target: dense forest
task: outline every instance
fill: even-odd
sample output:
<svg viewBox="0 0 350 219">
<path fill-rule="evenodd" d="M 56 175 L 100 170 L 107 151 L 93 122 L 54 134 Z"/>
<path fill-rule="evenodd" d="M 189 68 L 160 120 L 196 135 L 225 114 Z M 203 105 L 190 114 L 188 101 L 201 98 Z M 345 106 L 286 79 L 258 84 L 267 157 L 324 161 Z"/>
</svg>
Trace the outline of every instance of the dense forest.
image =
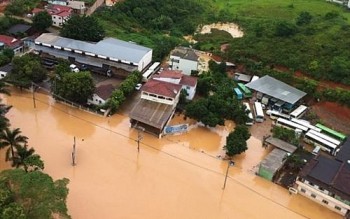
<svg viewBox="0 0 350 219">
<path fill-rule="evenodd" d="M 199 25 L 215 22 L 234 22 L 240 25 L 245 35 L 241 38 L 234 38 L 222 31 L 215 31 L 211 34 L 200 35 L 196 33 L 195 38 L 198 42 L 194 47 L 200 49 L 214 52 L 230 61 L 245 63 L 253 61 L 260 65 L 274 68 L 274 66 L 283 66 L 288 68 L 292 71 L 299 70 L 317 79 L 323 79 L 350 84 L 350 53 L 348 49 L 350 44 L 350 12 L 340 5 L 335 5 L 325 1 L 317 0 L 304 1 L 300 0 L 289 0 L 285 1 L 277 0 L 268 1 L 264 0 L 247 1 L 207 0 L 203 1 L 185 0 L 174 1 L 166 0 L 162 1 L 150 0 L 127 0 L 110 8 L 101 8 L 95 15 L 103 25 L 108 35 L 136 42 L 154 49 L 155 59 L 159 60 L 168 54 L 171 48 L 178 44 L 189 45 L 182 39 L 184 35 L 193 34 Z M 229 49 L 225 52 L 219 51 L 222 43 L 229 43 Z"/>
</svg>

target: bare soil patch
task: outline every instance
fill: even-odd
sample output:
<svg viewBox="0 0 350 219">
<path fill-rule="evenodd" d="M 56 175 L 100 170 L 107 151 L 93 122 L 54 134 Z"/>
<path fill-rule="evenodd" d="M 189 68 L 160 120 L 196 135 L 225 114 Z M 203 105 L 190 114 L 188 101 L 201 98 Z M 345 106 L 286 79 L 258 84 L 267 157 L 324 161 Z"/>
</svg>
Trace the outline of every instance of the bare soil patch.
<svg viewBox="0 0 350 219">
<path fill-rule="evenodd" d="M 350 135 L 350 109 L 346 107 L 333 102 L 320 102 L 311 107 L 311 111 L 315 113 L 325 124 L 326 125 L 336 130 L 344 133 L 348 135 Z"/>
</svg>

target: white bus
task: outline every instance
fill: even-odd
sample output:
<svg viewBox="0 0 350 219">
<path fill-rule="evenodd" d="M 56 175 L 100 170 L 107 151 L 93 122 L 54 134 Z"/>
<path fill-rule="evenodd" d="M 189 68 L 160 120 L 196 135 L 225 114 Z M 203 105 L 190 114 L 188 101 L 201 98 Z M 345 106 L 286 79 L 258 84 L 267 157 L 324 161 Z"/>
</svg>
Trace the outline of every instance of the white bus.
<svg viewBox="0 0 350 219">
<path fill-rule="evenodd" d="M 275 120 L 279 118 L 290 119 L 290 116 L 286 114 L 278 112 L 279 111 L 272 110 L 268 110 L 267 109 L 266 114 L 269 115 L 272 120 Z"/>
<path fill-rule="evenodd" d="M 304 126 L 308 128 L 310 129 L 308 130 L 313 130 L 317 132 L 321 132 L 321 129 L 317 128 L 317 127 L 312 125 L 307 121 L 294 118 L 292 118 L 291 121 Z"/>
<path fill-rule="evenodd" d="M 304 138 L 304 141 L 310 144 L 312 144 L 317 147 L 318 146 L 323 150 L 333 155 L 335 152 L 337 148 L 337 145 L 334 144 L 314 134 L 310 132 L 306 133 L 306 134 Z"/>
<path fill-rule="evenodd" d="M 329 136 L 319 132 L 313 130 L 309 130 L 309 134 L 310 133 L 319 137 L 338 146 L 341 144 L 341 141 L 340 141 Z"/>
<path fill-rule="evenodd" d="M 256 102 L 254 103 L 255 111 L 255 121 L 258 122 L 263 122 L 264 120 L 264 114 L 261 103 L 260 102 Z"/>
<path fill-rule="evenodd" d="M 305 105 L 300 105 L 300 106 L 290 113 L 291 118 L 299 118 L 303 116 L 306 112 L 308 108 L 309 107 L 303 106 Z"/>
<path fill-rule="evenodd" d="M 154 72 L 153 70 L 147 70 L 144 74 L 143 72 L 142 78 L 142 82 L 147 82 Z"/>
<path fill-rule="evenodd" d="M 158 71 L 158 70 L 160 67 L 160 62 L 157 62 L 153 63 L 151 67 L 150 66 L 148 70 L 153 70 L 154 72 Z"/>
<path fill-rule="evenodd" d="M 251 109 L 249 105 L 249 103 L 243 102 L 244 107 L 245 105 L 246 110 L 250 111 L 249 112 L 248 117 L 249 117 L 249 121 L 245 123 L 247 124 L 245 125 L 253 125 L 253 121 L 254 121 L 253 115 L 251 111 Z"/>
<path fill-rule="evenodd" d="M 279 117 L 275 123 L 276 126 L 278 126 L 286 128 L 292 130 L 297 130 L 297 129 L 302 131 L 303 132 L 307 132 L 308 130 L 308 128 L 299 124 L 293 122 L 286 119 L 280 118 Z"/>
</svg>

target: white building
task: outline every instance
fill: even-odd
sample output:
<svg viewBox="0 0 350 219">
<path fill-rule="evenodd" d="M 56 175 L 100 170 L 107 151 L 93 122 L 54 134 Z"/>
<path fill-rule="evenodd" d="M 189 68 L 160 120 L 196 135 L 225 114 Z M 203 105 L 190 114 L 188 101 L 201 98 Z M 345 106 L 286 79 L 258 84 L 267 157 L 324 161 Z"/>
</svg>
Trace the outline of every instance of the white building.
<svg viewBox="0 0 350 219">
<path fill-rule="evenodd" d="M 106 85 L 101 85 L 97 87 L 96 88 L 94 93 L 92 97 L 88 99 L 88 104 L 99 105 L 103 105 L 109 98 L 114 90 L 114 86 L 110 85 L 112 84 L 108 84 Z"/>
<path fill-rule="evenodd" d="M 344 216 L 350 217 L 350 151 L 350 138 L 343 144 L 335 158 L 326 156 L 320 155 L 311 160 L 302 170 L 299 175 L 296 182 L 297 188 L 299 193 L 324 206 Z"/>
<path fill-rule="evenodd" d="M 176 84 L 152 79 L 147 82 L 147 83 L 143 85 L 141 92 L 141 99 L 149 100 L 155 102 L 169 105 L 176 106 L 179 100 L 180 92 L 183 86 Z"/>
<path fill-rule="evenodd" d="M 34 49 L 38 52 L 43 52 L 55 57 L 72 60 L 79 63 L 99 67 L 110 66 L 122 69 L 128 72 L 131 72 L 135 70 L 141 71 L 152 62 L 152 49 L 113 38 L 106 38 L 96 43 L 93 43 L 61 37 L 50 33 L 44 33 L 35 39 Z"/>
<path fill-rule="evenodd" d="M 164 70 L 159 75 L 155 75 L 154 74 L 153 79 L 161 81 L 170 82 L 168 83 L 178 84 L 182 86 L 182 89 L 186 90 L 187 94 L 186 99 L 191 100 L 192 100 L 195 94 L 196 90 L 197 82 L 197 78 L 195 77 L 190 76 L 182 74 L 182 72 L 177 70 Z"/>
<path fill-rule="evenodd" d="M 177 47 L 171 52 L 170 56 L 169 65 L 171 66 L 172 70 L 179 70 L 183 71 L 183 73 L 187 75 L 191 75 L 191 71 L 194 70 L 198 71 L 198 58 L 199 58 L 193 49 L 184 47 Z"/>
<path fill-rule="evenodd" d="M 34 16 L 38 13 L 44 11 L 46 11 L 51 15 L 52 19 L 52 25 L 57 27 L 61 27 L 66 21 L 68 21 L 72 13 L 72 8 L 71 8 L 67 6 L 60 5 L 54 4 L 56 5 L 48 5 L 45 9 L 35 8 L 32 11 L 32 15 Z"/>
</svg>

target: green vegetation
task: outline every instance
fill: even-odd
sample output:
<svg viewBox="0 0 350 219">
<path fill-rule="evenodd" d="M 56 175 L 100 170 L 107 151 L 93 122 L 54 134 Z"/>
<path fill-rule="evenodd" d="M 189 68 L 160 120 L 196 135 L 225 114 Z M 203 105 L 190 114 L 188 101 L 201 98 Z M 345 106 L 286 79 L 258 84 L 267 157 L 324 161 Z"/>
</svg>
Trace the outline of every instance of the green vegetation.
<svg viewBox="0 0 350 219">
<path fill-rule="evenodd" d="M 245 107 L 236 99 L 233 90 L 234 84 L 233 80 L 228 78 L 225 72 L 226 64 L 216 64 L 214 61 L 209 64 L 211 71 L 201 74 L 198 79 L 197 92 L 204 97 L 190 103 L 186 106 L 185 113 L 186 116 L 197 120 L 208 126 L 213 127 L 217 125 L 224 125 L 224 120 L 226 119 L 235 121 L 238 124 L 245 124 L 249 119 L 245 111 Z"/>
<path fill-rule="evenodd" d="M 65 202 L 68 194 L 68 190 L 67 185 L 69 181 L 68 179 L 64 179 L 53 181 L 53 179 L 48 175 L 39 171 L 28 172 L 28 173 L 21 169 L 13 169 L 0 172 L 0 218 L 8 219 L 17 218 L 15 219 L 36 218 L 70 218 L 67 212 L 67 207 Z"/>
<path fill-rule="evenodd" d="M 290 130 L 282 127 L 276 126 L 274 126 L 272 130 L 273 136 L 274 137 L 290 143 L 294 145 L 299 145 L 299 139 L 297 138 L 295 133 L 294 130 Z"/>
<path fill-rule="evenodd" d="M 95 86 L 90 72 L 84 71 L 82 72 L 76 72 L 78 73 L 70 72 L 66 72 L 61 76 L 63 77 L 57 77 L 55 81 L 54 92 L 54 93 L 60 97 L 62 97 L 69 100 L 70 101 L 81 104 L 86 104 L 89 97 L 91 97 L 95 89 Z"/>
<path fill-rule="evenodd" d="M 77 15 L 73 15 L 67 22 L 65 22 L 61 30 L 60 35 L 64 37 L 85 41 L 90 41 L 97 42 L 101 40 L 105 37 L 105 32 L 103 28 L 99 23 L 95 17 L 87 16 L 86 15 L 82 16 Z"/>
<path fill-rule="evenodd" d="M 14 0 L 6 7 L 5 12 L 6 15 L 15 15 L 22 16 L 27 13 L 28 13 L 37 6 L 40 1 L 41 0 L 33 0 L 29 1 L 25 0 Z"/>
<path fill-rule="evenodd" d="M 11 72 L 11 74 L 6 75 L 6 82 L 10 83 L 21 88 L 26 88 L 30 87 L 32 82 L 37 83 L 41 82 L 45 79 L 47 75 L 47 71 L 42 66 L 40 62 L 40 58 L 38 56 L 30 54 L 26 54 L 24 55 L 15 57 L 12 62 L 13 68 Z"/>
<path fill-rule="evenodd" d="M 32 20 L 33 20 L 33 27 L 40 31 L 44 31 L 44 30 L 52 25 L 52 19 L 51 15 L 47 12 L 46 11 L 42 11 L 35 15 Z"/>
<path fill-rule="evenodd" d="M 101 107 L 105 109 L 110 109 L 110 113 L 112 114 L 116 112 L 121 105 L 125 100 L 127 96 L 128 96 L 133 92 L 136 85 L 140 82 L 142 78 L 142 74 L 138 71 L 135 71 L 130 74 L 127 77 L 120 85 L 120 87 L 113 91 L 110 98 L 109 97 L 108 101 Z"/>
<path fill-rule="evenodd" d="M 236 129 L 228 135 L 226 139 L 226 144 L 224 147 L 224 148 L 226 151 L 226 155 L 230 157 L 230 158 L 235 155 L 240 154 L 247 150 L 248 149 L 246 141 L 251 137 L 249 136 L 251 136 L 247 127 L 248 126 L 242 125 L 238 125 L 234 128 Z"/>
</svg>

